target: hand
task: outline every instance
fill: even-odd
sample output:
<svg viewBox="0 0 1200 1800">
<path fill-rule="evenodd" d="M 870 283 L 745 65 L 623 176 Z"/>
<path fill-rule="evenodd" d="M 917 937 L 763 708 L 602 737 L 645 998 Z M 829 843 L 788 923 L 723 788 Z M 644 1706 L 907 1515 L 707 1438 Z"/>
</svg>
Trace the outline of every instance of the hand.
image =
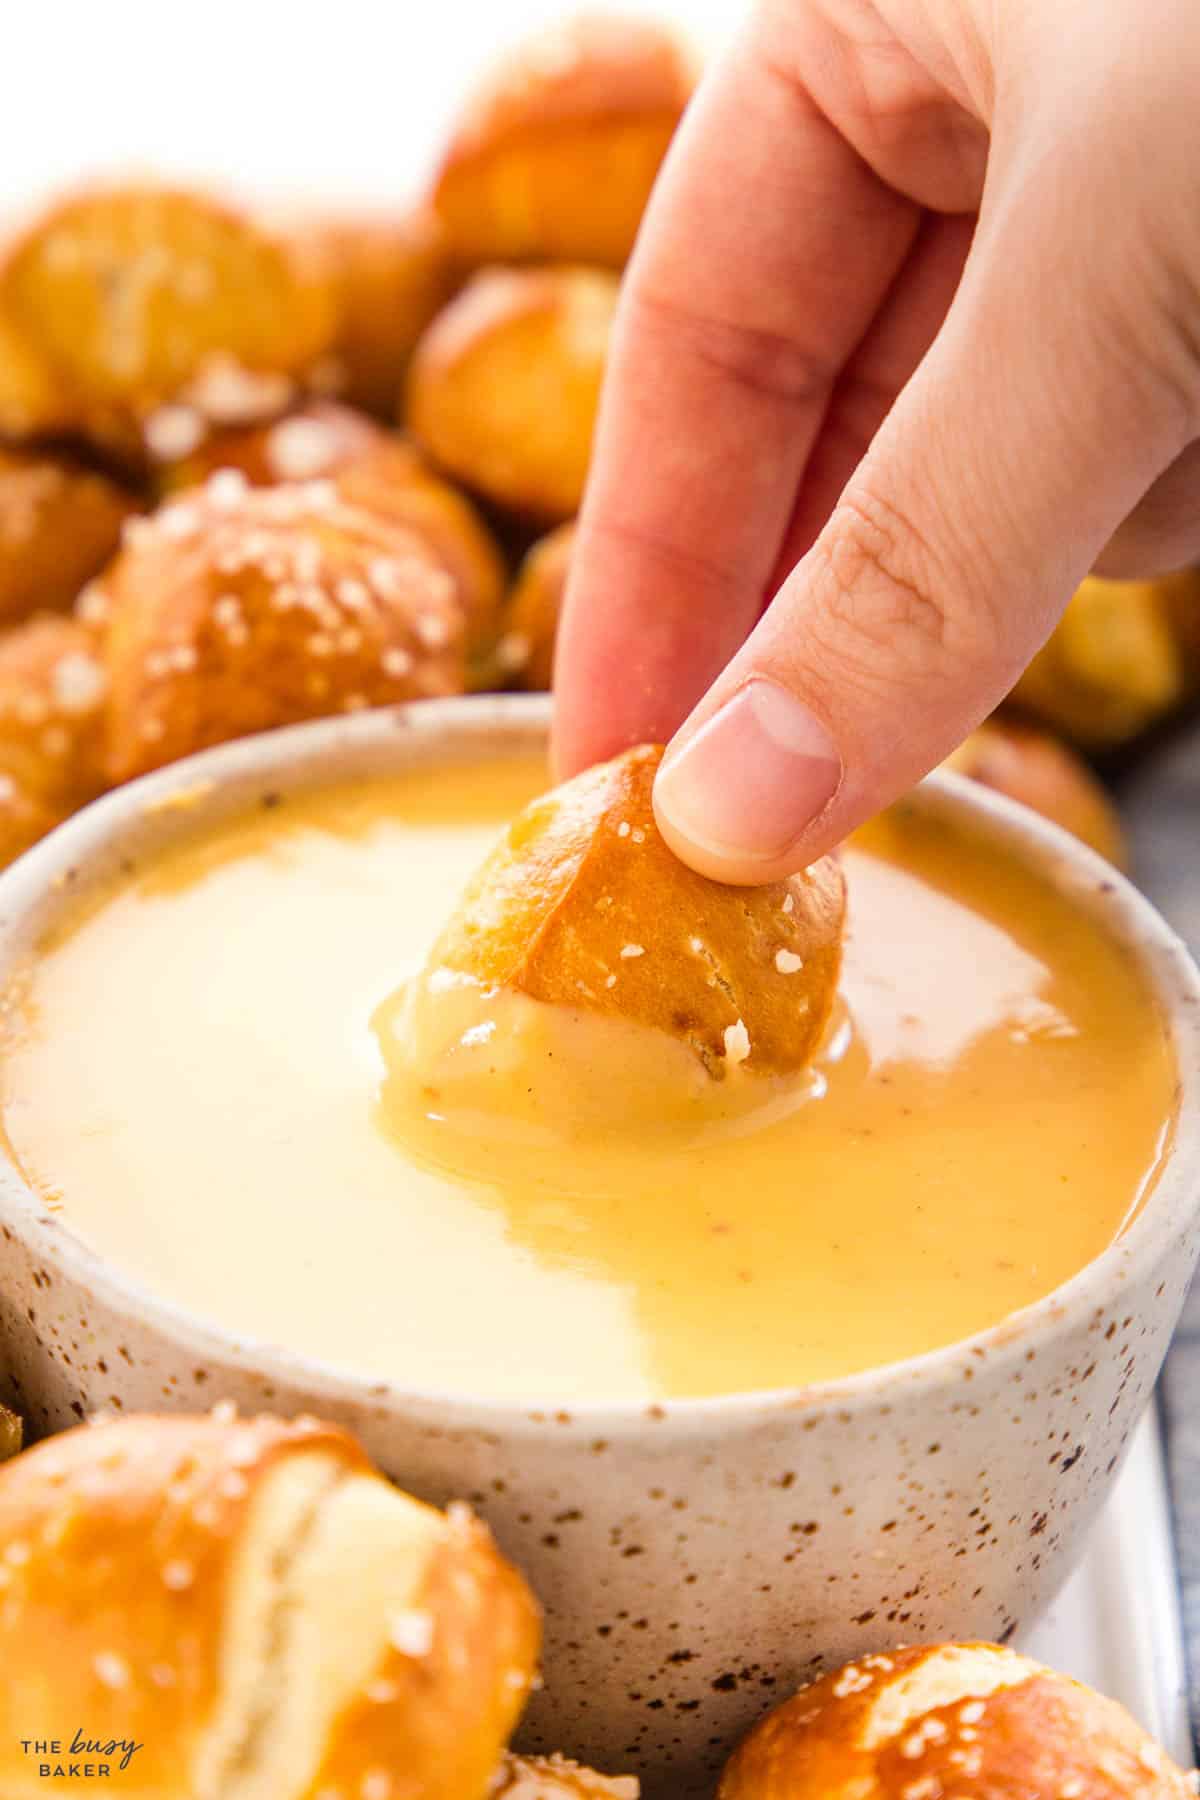
<svg viewBox="0 0 1200 1800">
<path fill-rule="evenodd" d="M 1182 564 L 1200 552 L 1200 161 L 1195 130 L 1200 56 L 1195 0 L 908 0 L 765 0 L 734 50 L 710 72 L 667 162 L 626 281 L 558 654 L 557 758 L 565 774 L 638 740 L 673 739 L 655 790 L 659 825 L 687 862 L 726 881 L 763 882 L 810 862 L 939 762 L 1006 693 L 1096 559 L 1108 573 L 1146 573 Z"/>
</svg>

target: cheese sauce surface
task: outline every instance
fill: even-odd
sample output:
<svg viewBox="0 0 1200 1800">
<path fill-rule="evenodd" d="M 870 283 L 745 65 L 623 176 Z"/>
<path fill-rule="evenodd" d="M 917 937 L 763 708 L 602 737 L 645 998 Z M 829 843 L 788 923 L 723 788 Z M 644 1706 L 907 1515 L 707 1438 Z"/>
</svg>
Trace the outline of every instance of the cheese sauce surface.
<svg viewBox="0 0 1200 1800">
<path fill-rule="evenodd" d="M 509 1131 L 502 1091 L 447 1161 L 439 1119 L 422 1117 L 392 1071 L 399 989 L 417 970 L 466 882 L 510 818 L 546 784 L 539 763 L 501 761 L 321 790 L 221 825 L 136 872 L 49 943 L 12 1015 L 4 1078 L 4 1131 L 29 1181 L 81 1236 L 154 1291 L 246 1337 L 279 1344 L 405 1387 L 557 1401 L 652 1399 L 786 1386 L 841 1376 L 959 1340 L 1046 1294 L 1113 1242 L 1154 1179 L 1170 1134 L 1176 1074 L 1156 1007 L 1123 951 L 1032 872 L 985 845 L 901 807 L 860 834 L 844 854 L 851 913 L 839 1004 L 818 1063 L 787 1103 L 706 1131 L 663 1131 L 646 1112 L 649 1060 L 597 1036 L 595 1084 L 625 1128 L 530 1123 L 516 1098 L 521 1069 L 499 1063 L 493 1078 L 513 1091 Z"/>
</svg>

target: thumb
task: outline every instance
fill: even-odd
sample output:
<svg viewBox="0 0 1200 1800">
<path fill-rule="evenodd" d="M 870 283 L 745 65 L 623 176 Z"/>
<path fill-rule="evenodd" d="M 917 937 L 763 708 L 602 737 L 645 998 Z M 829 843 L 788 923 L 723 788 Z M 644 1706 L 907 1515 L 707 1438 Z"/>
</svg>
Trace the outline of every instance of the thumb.
<svg viewBox="0 0 1200 1800">
<path fill-rule="evenodd" d="M 674 737 L 658 775 L 655 799 L 659 828 L 683 860 L 720 880 L 745 883 L 773 880 L 814 860 L 940 762 L 1007 693 L 1119 522 L 1196 432 L 1200 379 L 1186 333 L 1159 302 L 1131 221 L 1126 252 L 1114 240 L 1112 204 L 1093 188 L 1091 225 L 1078 217 L 1081 184 L 1096 182 L 1095 169 L 1049 170 L 1043 158 L 1035 179 L 1013 180 L 1011 198 L 985 208 L 961 285 L 938 337 L 884 423 L 816 543 L 790 575 L 750 638 Z M 1076 209 L 1069 234 L 1062 215 L 1064 193 Z"/>
</svg>

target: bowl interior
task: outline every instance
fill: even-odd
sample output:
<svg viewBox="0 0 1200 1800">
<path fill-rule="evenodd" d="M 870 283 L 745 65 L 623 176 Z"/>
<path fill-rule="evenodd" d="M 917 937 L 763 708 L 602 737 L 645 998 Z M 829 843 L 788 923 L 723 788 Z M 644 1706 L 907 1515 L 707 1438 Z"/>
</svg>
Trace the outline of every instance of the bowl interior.
<svg viewBox="0 0 1200 1800">
<path fill-rule="evenodd" d="M 111 795 L 71 821 L 0 877 L 0 987 L 18 980 L 48 932 L 112 881 L 205 826 L 277 795 L 293 794 L 329 783 L 381 777 L 440 763 L 544 749 L 550 714 L 544 697 L 478 697 L 436 702 L 304 726 L 233 744 L 163 770 Z M 983 833 L 1029 863 L 1118 940 L 1143 970 L 1163 1017 L 1179 1072 L 1179 1104 L 1167 1165 L 1138 1215 L 1114 1245 L 1051 1296 L 962 1343 L 803 1391 L 806 1397 L 849 1405 L 889 1384 L 953 1380 L 977 1346 L 1019 1354 L 1070 1311 L 1094 1304 L 1119 1280 L 1159 1254 L 1166 1238 L 1182 1233 L 1200 1204 L 1200 977 L 1186 951 L 1145 898 L 1098 857 L 1037 816 L 959 777 L 938 776 L 921 785 L 911 802 L 927 813 Z M 372 1378 L 267 1344 L 235 1343 L 231 1334 L 144 1289 L 47 1213 L 0 1144 L 0 1220 L 45 1258 L 120 1306 L 157 1323 L 203 1360 L 233 1357 L 334 1398 L 373 1390 Z M 664 1402 L 681 1423 L 719 1410 L 796 1399 L 798 1390 Z M 461 1394 L 410 1395 L 444 1411 L 469 1409 L 479 1417 L 554 1406 L 536 1393 L 523 1400 L 465 1401 Z M 584 1403 L 575 1409 L 583 1417 L 628 1418 L 640 1412 L 640 1403 Z"/>
</svg>

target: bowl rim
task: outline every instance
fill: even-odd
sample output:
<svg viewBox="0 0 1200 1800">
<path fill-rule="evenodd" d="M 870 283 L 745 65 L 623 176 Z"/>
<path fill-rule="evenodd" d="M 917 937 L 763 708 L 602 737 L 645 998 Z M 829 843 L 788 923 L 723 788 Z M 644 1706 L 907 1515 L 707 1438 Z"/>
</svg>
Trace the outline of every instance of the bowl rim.
<svg viewBox="0 0 1200 1800">
<path fill-rule="evenodd" d="M 971 1336 L 908 1358 L 819 1383 L 679 1398 L 565 1400 L 560 1396 L 493 1396 L 469 1391 L 416 1388 L 238 1332 L 153 1291 L 44 1208 L 0 1131 L 0 1222 L 42 1260 L 110 1308 L 178 1345 L 182 1354 L 344 1406 L 383 1405 L 467 1429 L 570 1427 L 628 1435 L 669 1422 L 684 1433 L 709 1431 L 715 1419 L 754 1423 L 785 1410 L 858 1412 L 926 1389 L 954 1387 L 984 1362 L 1005 1368 L 1109 1305 L 1123 1284 L 1154 1266 L 1200 1215 L 1200 972 L 1185 945 L 1144 895 L 1096 853 L 1038 814 L 959 775 L 936 773 L 913 790 L 914 803 L 944 815 L 971 819 L 1040 867 L 1056 887 L 1106 924 L 1146 976 L 1167 1032 L 1178 1070 L 1177 1104 L 1166 1163 L 1136 1216 L 1109 1247 L 1051 1293 Z M 425 701 L 289 727 L 204 751 L 116 789 L 69 820 L 0 875 L 0 990 L 10 978 L 15 938 L 42 913 L 67 912 L 75 901 L 75 873 L 90 858 L 114 854 L 153 817 L 186 814 L 180 836 L 209 817 L 232 816 L 251 802 L 247 792 L 259 783 L 295 792 L 356 777 L 349 765 L 368 753 L 382 753 L 363 778 L 387 778 L 447 750 L 504 754 L 545 741 L 552 713 L 548 695 L 487 695 Z"/>
</svg>

